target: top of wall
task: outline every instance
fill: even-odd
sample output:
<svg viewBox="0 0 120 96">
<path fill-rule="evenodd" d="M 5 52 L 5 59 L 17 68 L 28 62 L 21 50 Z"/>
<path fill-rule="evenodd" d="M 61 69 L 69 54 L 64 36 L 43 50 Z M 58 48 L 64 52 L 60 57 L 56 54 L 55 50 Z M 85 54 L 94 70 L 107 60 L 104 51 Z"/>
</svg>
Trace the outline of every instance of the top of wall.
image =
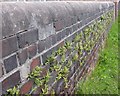
<svg viewBox="0 0 120 96">
<path fill-rule="evenodd" d="M 120 1 L 118 0 L 69 0 L 72 1 Z M 0 0 L 1 1 L 45 1 L 43 0 Z M 50 1 L 67 1 L 65 0 L 48 0 Z M 47 1 L 47 0 L 46 0 L 46 1 Z"/>
<path fill-rule="evenodd" d="M 0 4 L 0 8 L 2 8 L 2 12 L 0 12 L 1 16 L 2 24 L 2 32 L 0 32 L 2 37 L 0 39 L 3 38 L 9 37 L 20 32 L 23 32 L 32 28 L 36 28 L 38 29 L 40 34 L 39 39 L 43 39 L 52 34 L 55 34 L 55 30 L 53 22 L 54 22 L 61 20 L 65 20 L 63 21 L 67 22 L 68 18 L 76 18 L 80 20 L 81 20 L 90 16 L 91 15 L 104 10 L 111 6 L 113 6 L 113 3 L 107 3 L 99 2 L 95 3 L 91 2 L 53 2 L 31 2 L 3 2 L 1 3 Z M 48 30 L 43 30 L 46 29 L 46 26 Z M 51 30 L 53 31 L 50 31 Z"/>
</svg>

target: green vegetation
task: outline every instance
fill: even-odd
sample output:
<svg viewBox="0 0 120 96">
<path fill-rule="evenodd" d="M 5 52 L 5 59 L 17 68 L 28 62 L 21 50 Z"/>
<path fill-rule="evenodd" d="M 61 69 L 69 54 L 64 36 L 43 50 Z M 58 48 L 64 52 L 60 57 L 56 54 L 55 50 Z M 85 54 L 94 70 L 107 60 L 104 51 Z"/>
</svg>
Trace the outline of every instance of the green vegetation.
<svg viewBox="0 0 120 96">
<path fill-rule="evenodd" d="M 7 93 L 7 95 L 13 96 L 16 95 L 14 96 L 19 96 L 19 91 L 15 86 L 12 88 L 7 90 L 8 95 Z"/>
<path fill-rule="evenodd" d="M 77 95 L 78 94 L 118 94 L 118 24 L 117 19 L 116 21 L 113 25 L 108 35 L 108 37 L 106 43 L 105 49 L 100 53 L 99 59 L 97 65 L 95 69 L 89 77 L 85 80 L 81 80 L 81 81 L 78 85 Z"/>
</svg>

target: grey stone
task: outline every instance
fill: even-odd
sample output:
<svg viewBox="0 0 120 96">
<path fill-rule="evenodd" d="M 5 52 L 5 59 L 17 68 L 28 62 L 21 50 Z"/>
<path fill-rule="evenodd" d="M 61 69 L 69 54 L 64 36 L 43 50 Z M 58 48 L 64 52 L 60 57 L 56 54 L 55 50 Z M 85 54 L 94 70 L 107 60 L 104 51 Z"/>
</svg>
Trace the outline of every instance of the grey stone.
<svg viewBox="0 0 120 96">
<path fill-rule="evenodd" d="M 69 14 L 66 8 L 64 3 L 60 2 L 54 2 L 56 3 L 50 2 L 47 4 L 46 4 L 51 12 L 53 17 L 55 17 L 53 19 L 54 21 L 62 19 L 69 15 Z"/>
<path fill-rule="evenodd" d="M 0 8 L 0 39 L 2 39 L 2 7 L 1 7 Z M 0 3 L 0 7 L 1 5 Z"/>
<path fill-rule="evenodd" d="M 73 24 L 72 19 L 71 17 L 65 17 L 64 20 L 65 27 L 68 27 L 72 25 Z"/>
<path fill-rule="evenodd" d="M 66 30 L 62 30 L 61 35 L 62 40 L 66 35 Z"/>
<path fill-rule="evenodd" d="M 72 32 L 72 28 L 70 27 L 69 26 L 66 30 L 66 34 L 67 36 L 71 34 Z"/>
<path fill-rule="evenodd" d="M 15 4 L 17 3 L 5 3 L 7 4 L 3 4 L 2 10 L 3 14 L 2 15 L 3 18 L 2 23 L 2 33 L 3 37 L 4 37 L 17 33 L 18 31 L 25 30 L 29 27 L 29 22 L 24 12 L 20 7 Z"/>
<path fill-rule="evenodd" d="M 62 38 L 61 34 L 62 36 L 61 32 L 60 32 L 56 34 L 57 41 L 60 41 Z"/>
<path fill-rule="evenodd" d="M 17 38 L 18 36 L 18 42 L 19 48 L 24 48 L 24 47 L 33 43 L 37 41 L 38 39 L 38 29 L 33 29 L 29 30 L 23 33 L 18 34 Z"/>
<path fill-rule="evenodd" d="M 44 49 L 45 51 L 45 43 L 44 45 L 45 41 L 44 40 L 40 40 L 38 43 L 38 53 L 41 53 Z"/>
<path fill-rule="evenodd" d="M 0 59 L 2 59 L 2 40 L 0 40 Z"/>
<path fill-rule="evenodd" d="M 14 55 L 4 60 L 4 65 L 6 72 L 7 73 L 11 71 L 17 67 L 18 66 L 17 63 L 16 55 Z"/>
<path fill-rule="evenodd" d="M 51 36 L 52 40 L 52 45 L 56 44 L 57 40 L 56 35 L 53 35 Z"/>
<path fill-rule="evenodd" d="M 0 77 L 2 77 L 3 73 L 2 63 L 0 61 Z"/>
<path fill-rule="evenodd" d="M 47 37 L 45 40 L 45 48 L 47 49 L 51 47 L 52 45 L 52 38 L 51 37 Z"/>
<path fill-rule="evenodd" d="M 18 56 L 19 64 L 22 65 L 25 63 L 28 57 L 27 50 L 25 49 L 23 50 L 22 51 L 18 53 Z"/>
<path fill-rule="evenodd" d="M 48 36 L 55 34 L 55 28 L 53 27 L 53 23 L 49 24 L 45 27 L 46 31 L 45 35 L 46 33 L 46 37 L 50 37 Z"/>
<path fill-rule="evenodd" d="M 50 36 L 51 35 L 55 34 L 55 28 L 53 27 L 53 23 L 46 25 L 43 27 L 38 27 L 39 35 L 39 40 L 42 40 Z"/>
<path fill-rule="evenodd" d="M 29 45 L 28 52 L 29 59 L 33 58 L 37 53 L 37 48 L 36 44 L 34 44 L 30 46 Z"/>
<path fill-rule="evenodd" d="M 12 37 L 5 39 L 3 39 L 2 43 L 1 41 L 2 45 L 1 43 L 2 46 L 0 46 L 1 47 L 2 47 L 2 58 L 3 57 L 7 56 L 17 51 L 18 47 L 17 49 L 17 37 L 16 36 L 12 36 Z"/>
<path fill-rule="evenodd" d="M 0 96 L 2 96 L 2 83 L 0 81 Z"/>
<path fill-rule="evenodd" d="M 14 87 L 15 86 L 19 84 L 21 80 L 20 77 L 20 72 L 18 71 L 14 73 L 13 74 L 6 78 L 2 81 L 2 90 L 3 94 L 6 94 L 6 90 L 7 90 Z M 13 83 L 13 81 L 14 81 L 14 82 Z"/>
<path fill-rule="evenodd" d="M 67 42 L 72 42 L 73 40 L 73 36 L 71 36 L 67 38 L 66 41 Z"/>
<path fill-rule="evenodd" d="M 75 32 L 76 31 L 78 27 L 76 23 L 75 25 L 72 26 L 72 31 Z"/>
</svg>

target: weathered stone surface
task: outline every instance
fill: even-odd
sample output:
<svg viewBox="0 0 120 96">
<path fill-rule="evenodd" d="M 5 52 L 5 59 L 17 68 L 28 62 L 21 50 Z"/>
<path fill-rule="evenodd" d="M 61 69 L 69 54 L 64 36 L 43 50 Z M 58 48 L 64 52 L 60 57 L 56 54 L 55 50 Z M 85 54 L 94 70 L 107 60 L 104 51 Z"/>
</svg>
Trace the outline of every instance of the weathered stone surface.
<svg viewBox="0 0 120 96">
<path fill-rule="evenodd" d="M 7 89 L 8 89 L 15 86 L 16 85 L 20 82 L 20 75 L 19 71 L 15 72 L 14 74 L 10 75 L 11 76 L 7 78 L 3 81 L 2 82 L 2 93 L 5 94 Z M 13 83 L 13 81 L 14 81 L 14 82 Z"/>
<path fill-rule="evenodd" d="M 0 39 L 2 39 L 2 7 L 1 7 L 0 8 Z M 1 5 L 0 3 L 0 7 Z"/>
<path fill-rule="evenodd" d="M 44 42 L 45 46 L 46 50 L 47 49 L 51 47 L 52 45 L 52 38 L 51 37 L 47 37 L 45 40 L 45 44 Z"/>
<path fill-rule="evenodd" d="M 29 46 L 27 50 L 28 50 L 28 56 L 30 59 L 36 55 L 37 53 L 37 46 L 38 45 L 34 44 L 30 46 Z"/>
<path fill-rule="evenodd" d="M 67 26 L 70 26 L 72 22 L 71 21 L 69 18 L 73 18 L 75 17 L 76 19 L 75 21 L 71 20 L 74 22 L 78 22 L 76 21 L 77 19 L 78 21 L 83 20 L 88 17 L 94 14 L 98 11 L 102 11 L 109 7 L 109 6 L 113 6 L 113 4 L 107 4 L 97 3 L 93 3 L 85 2 L 87 3 L 79 2 L 54 2 L 56 3 L 51 2 L 37 3 L 38 2 L 24 3 L 21 2 L 17 3 L 2 3 L 2 18 L 3 16 L 2 25 L 2 33 L 3 37 L 9 36 L 14 34 L 18 32 L 23 30 L 23 31 L 33 27 L 39 29 L 39 31 L 41 38 L 38 39 L 45 39 L 45 35 L 46 36 L 50 36 L 51 35 L 50 32 L 48 32 L 49 29 L 53 31 L 51 31 L 54 35 L 54 30 L 55 30 L 51 24 L 51 27 L 48 26 L 48 25 L 58 20 L 64 19 Z M 44 38 L 42 38 L 43 36 Z"/>
<path fill-rule="evenodd" d="M 0 45 L 1 49 L 0 54 L 2 54 L 0 59 L 3 64 L 0 63 L 0 93 L 2 90 L 4 94 L 7 89 L 11 88 L 15 86 L 19 85 L 21 94 L 26 94 L 30 92 L 32 87 L 33 89 L 35 86 L 32 81 L 27 81 L 30 72 L 34 70 L 36 66 L 42 67 L 42 71 L 40 74 L 40 78 L 45 77 L 49 70 L 51 74 L 51 78 L 48 83 L 50 90 L 54 88 L 56 93 L 68 92 L 70 95 L 74 92 L 73 88 L 75 88 L 76 82 L 87 72 L 88 68 L 87 64 L 93 64 L 94 66 L 99 47 L 101 46 L 104 40 L 106 35 L 102 34 L 103 35 L 97 46 L 94 47 L 95 44 L 92 45 L 95 49 L 90 52 L 91 57 L 89 61 L 88 56 L 88 50 L 86 50 L 89 44 L 86 47 L 87 41 L 92 40 L 92 43 L 96 43 L 96 37 L 99 38 L 96 35 L 96 27 L 94 26 L 92 33 L 91 37 L 88 39 L 84 30 L 89 26 L 85 26 L 92 20 L 95 20 L 99 16 L 103 14 L 107 10 L 109 6 L 113 6 L 113 4 L 106 3 L 106 4 L 98 2 L 99 3 L 83 2 L 65 2 L 38 2 L 18 2 L 10 3 L 4 2 L 6 3 L 0 2 L 0 8 L 2 12 L 0 14 L 3 18 L 3 22 L 1 19 L 0 30 L 0 35 L 4 34 L 0 38 Z M 65 85 L 65 78 L 61 77 L 57 80 L 56 76 L 63 74 L 62 69 L 66 65 L 69 71 L 65 76 L 68 80 L 68 90 L 66 90 Z M 55 67 L 61 63 L 62 67 L 60 72 L 55 71 L 54 67 Z M 44 87 L 44 84 L 34 92 L 32 92 L 38 94 L 42 92 L 41 88 Z M 76 36 L 80 34 L 81 31 L 83 31 L 82 38 L 76 38 Z M 82 43 L 83 48 L 78 52 L 78 46 Z M 79 61 L 74 58 L 79 52 Z M 65 42 L 68 42 L 72 45 L 70 46 Z M 49 58 L 51 55 L 56 58 Z M 47 58 L 48 63 L 44 64 Z M 61 57 L 60 53 L 64 53 Z M 64 50 L 65 47 L 66 47 L 68 49 Z M 2 3 L 3 10 L 1 8 Z M 114 9 L 112 7 L 108 9 Z M 63 62 L 65 58 L 66 62 Z M 63 46 L 66 44 L 64 48 Z M 47 84 L 47 82 L 44 83 Z"/>
<path fill-rule="evenodd" d="M 2 83 L 0 81 L 0 95 L 2 95 Z"/>
<path fill-rule="evenodd" d="M 22 65 L 26 62 L 27 58 L 28 58 L 27 49 L 26 49 L 22 50 L 22 51 L 18 53 L 18 56 L 19 64 Z"/>
<path fill-rule="evenodd" d="M 39 35 L 39 40 L 42 40 L 50 36 L 51 35 L 55 34 L 55 29 L 53 23 L 47 25 L 46 26 L 40 27 L 38 27 Z"/>
<path fill-rule="evenodd" d="M 4 65 L 6 70 L 6 74 L 7 73 L 11 71 L 17 67 L 18 66 L 17 62 L 16 55 L 14 55 L 4 60 Z"/>
<path fill-rule="evenodd" d="M 30 45 L 38 40 L 38 29 L 32 29 L 27 31 L 26 31 L 23 33 L 18 34 L 17 39 L 18 37 L 18 42 L 19 48 L 23 48 L 29 45 Z"/>
<path fill-rule="evenodd" d="M 44 45 L 45 41 L 43 39 L 41 42 L 41 39 L 38 43 L 38 53 L 41 53 L 44 49 L 45 51 L 45 43 Z"/>
<path fill-rule="evenodd" d="M 0 61 L 0 77 L 2 77 L 3 73 L 2 63 Z"/>
<path fill-rule="evenodd" d="M 0 45 L 0 47 L 2 47 L 2 57 L 4 57 L 7 56 L 17 51 L 18 48 L 17 48 L 17 37 L 16 36 L 12 36 L 13 37 L 7 38 L 7 39 L 3 39 L 2 44 Z M 1 45 L 3 45 L 1 46 Z"/>
<path fill-rule="evenodd" d="M 47 2 L 49 3 L 45 5 L 48 6 L 49 9 L 52 14 L 53 18 L 54 21 L 62 19 L 69 15 L 69 14 L 65 6 L 65 3 L 67 2 L 61 3 L 63 2 L 58 2 L 52 3 L 54 2 Z"/>
<path fill-rule="evenodd" d="M 57 42 L 57 38 L 56 35 L 53 35 L 51 36 L 52 40 L 52 45 L 53 45 Z"/>
<path fill-rule="evenodd" d="M 0 40 L 0 59 L 2 59 L 2 49 L 3 51 L 2 46 L 2 40 Z"/>
<path fill-rule="evenodd" d="M 23 10 L 18 6 L 17 7 L 17 3 L 3 3 L 2 10 L 3 14 L 2 15 L 2 33 L 3 37 L 7 37 L 6 36 L 12 35 L 18 32 L 18 31 L 25 30 L 29 27 L 29 22 Z"/>
<path fill-rule="evenodd" d="M 32 88 L 33 84 L 33 82 L 34 81 L 30 80 L 24 84 L 21 88 L 20 90 L 20 94 L 28 94 Z"/>
<path fill-rule="evenodd" d="M 38 57 L 34 59 L 33 59 L 30 66 L 30 71 L 34 71 L 32 70 L 35 69 L 36 66 L 40 66 L 41 62 L 39 57 Z"/>
</svg>

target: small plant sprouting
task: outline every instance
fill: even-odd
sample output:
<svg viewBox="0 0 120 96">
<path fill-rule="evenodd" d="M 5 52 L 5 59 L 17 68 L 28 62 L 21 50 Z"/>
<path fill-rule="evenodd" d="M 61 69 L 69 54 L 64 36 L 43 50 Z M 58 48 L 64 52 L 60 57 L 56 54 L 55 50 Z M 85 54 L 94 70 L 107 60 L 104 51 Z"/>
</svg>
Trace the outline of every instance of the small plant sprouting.
<svg viewBox="0 0 120 96">
<path fill-rule="evenodd" d="M 40 79 L 40 74 L 42 70 L 39 66 L 35 66 L 37 67 L 30 73 L 28 77 L 29 79 L 33 79 L 35 84 L 39 87 L 40 86 L 42 86 L 43 82 L 44 81 Z M 35 90 L 35 89 L 34 88 L 34 90 Z"/>
<path fill-rule="evenodd" d="M 67 66 L 68 68 L 72 65 L 72 61 L 70 60 L 69 59 Z"/>
<path fill-rule="evenodd" d="M 33 79 L 40 77 L 40 73 L 42 69 L 38 66 L 36 66 L 36 68 L 29 74 L 28 78 Z"/>
<path fill-rule="evenodd" d="M 57 74 L 56 81 L 60 80 L 62 78 L 62 74 Z"/>
<path fill-rule="evenodd" d="M 80 38 L 80 37 L 81 36 L 77 35 L 74 40 L 74 42 L 79 42 Z"/>
<path fill-rule="evenodd" d="M 66 60 L 65 55 L 66 54 L 62 55 L 61 60 L 62 65 Z"/>
<path fill-rule="evenodd" d="M 80 50 L 79 49 L 79 45 L 80 44 L 76 43 L 75 48 L 76 51 Z"/>
<path fill-rule="evenodd" d="M 80 66 L 81 66 L 85 63 L 84 62 L 82 59 L 80 62 Z"/>
<path fill-rule="evenodd" d="M 67 79 L 67 75 L 69 71 L 69 67 L 68 69 L 67 66 L 63 66 L 65 67 L 61 69 L 57 75 L 56 80 L 60 80 L 62 77 L 64 80 L 66 84 L 68 80 Z"/>
<path fill-rule="evenodd" d="M 65 42 L 65 48 L 67 49 L 71 49 L 71 43 L 69 42 Z"/>
<path fill-rule="evenodd" d="M 65 65 L 64 68 L 60 70 L 59 74 L 61 74 L 61 78 L 63 78 L 66 84 L 67 82 L 67 75 L 69 71 L 69 70 Z"/>
<path fill-rule="evenodd" d="M 58 64 L 59 65 L 54 65 L 53 67 L 56 72 L 59 72 L 60 68 L 61 70 L 62 65 Z"/>
<path fill-rule="evenodd" d="M 50 78 L 51 77 L 49 72 L 47 72 L 46 76 L 44 78 L 44 83 L 48 83 L 48 82 Z"/>
<path fill-rule="evenodd" d="M 48 94 L 49 90 L 49 86 L 47 85 L 50 79 L 50 77 L 51 77 L 49 72 L 47 72 L 46 76 L 45 76 L 42 78 L 43 82 L 42 80 L 42 85 L 44 85 L 44 87 L 42 89 L 42 93 L 43 95 Z"/>
<path fill-rule="evenodd" d="M 65 46 L 61 47 L 57 50 L 56 54 L 57 52 L 57 55 L 63 55 L 66 51 L 66 50 Z"/>
<path fill-rule="evenodd" d="M 73 62 L 78 61 L 78 57 L 79 57 L 77 53 L 73 56 L 72 60 Z"/>
<path fill-rule="evenodd" d="M 44 85 L 44 84 L 47 84 L 50 78 L 50 73 L 48 71 L 46 75 L 41 78 L 40 79 L 40 74 L 42 71 L 42 69 L 38 66 L 32 71 L 33 72 L 29 74 L 29 78 L 34 80 L 34 84 L 35 83 L 37 87 L 35 87 L 35 88 L 32 89 L 32 91 L 35 91 L 38 86 L 39 88 L 40 87 Z M 45 88 L 42 88 L 43 94 L 46 93 L 47 94 L 48 93 L 48 89 L 47 85 L 45 85 Z M 46 92 L 46 90 L 47 90 L 47 91 Z"/>
<path fill-rule="evenodd" d="M 102 15 L 101 18 L 101 20 L 104 20 L 105 18 L 106 17 Z"/>
<path fill-rule="evenodd" d="M 45 84 L 43 89 L 42 87 L 42 93 L 43 95 L 48 94 L 49 94 L 48 91 L 49 93 L 48 89 L 48 85 L 46 84 Z"/>
<path fill-rule="evenodd" d="M 66 67 L 68 66 L 64 66 L 64 67 L 61 71 L 60 73 L 62 74 L 62 78 L 64 79 L 66 87 L 65 85 L 66 89 L 67 88 L 67 84 L 68 80 L 67 77 L 69 70 L 70 69 Z"/>
<path fill-rule="evenodd" d="M 15 86 L 12 88 L 7 90 L 7 95 L 10 96 L 8 95 L 13 96 L 19 96 L 20 92 L 20 90 L 18 90 Z"/>
<path fill-rule="evenodd" d="M 55 57 L 56 56 L 52 55 L 47 59 L 47 63 L 50 64 L 54 62 L 55 61 Z"/>
</svg>

